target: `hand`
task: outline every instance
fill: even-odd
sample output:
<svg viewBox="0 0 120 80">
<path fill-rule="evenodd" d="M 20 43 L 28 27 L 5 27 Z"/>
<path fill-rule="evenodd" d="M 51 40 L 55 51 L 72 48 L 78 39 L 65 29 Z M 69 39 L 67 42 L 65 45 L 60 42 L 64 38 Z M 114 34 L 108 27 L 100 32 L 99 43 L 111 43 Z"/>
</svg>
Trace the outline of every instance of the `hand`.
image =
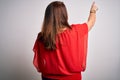
<svg viewBox="0 0 120 80">
<path fill-rule="evenodd" d="M 91 6 L 90 12 L 87 23 L 88 27 L 89 32 L 90 31 L 94 25 L 96 20 L 96 14 L 95 14 L 98 9 L 98 8 L 95 3 L 94 1 Z"/>
<path fill-rule="evenodd" d="M 96 13 L 96 12 L 98 9 L 97 4 L 96 6 L 95 2 L 93 2 L 90 10 L 90 13 Z"/>
</svg>

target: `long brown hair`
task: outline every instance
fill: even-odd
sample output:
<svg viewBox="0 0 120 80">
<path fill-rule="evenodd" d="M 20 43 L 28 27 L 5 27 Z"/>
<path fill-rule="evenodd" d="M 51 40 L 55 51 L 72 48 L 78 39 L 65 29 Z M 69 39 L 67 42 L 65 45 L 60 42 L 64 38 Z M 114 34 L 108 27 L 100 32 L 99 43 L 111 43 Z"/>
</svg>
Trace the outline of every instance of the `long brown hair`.
<svg viewBox="0 0 120 80">
<path fill-rule="evenodd" d="M 40 40 L 42 41 L 46 49 L 51 50 L 55 50 L 56 48 L 56 36 L 60 29 L 64 28 L 66 27 L 71 28 L 68 22 L 68 17 L 66 8 L 63 2 L 59 1 L 55 1 L 51 3 L 47 6 L 47 7 L 46 9 L 43 23 L 42 30 L 39 35 Z"/>
</svg>

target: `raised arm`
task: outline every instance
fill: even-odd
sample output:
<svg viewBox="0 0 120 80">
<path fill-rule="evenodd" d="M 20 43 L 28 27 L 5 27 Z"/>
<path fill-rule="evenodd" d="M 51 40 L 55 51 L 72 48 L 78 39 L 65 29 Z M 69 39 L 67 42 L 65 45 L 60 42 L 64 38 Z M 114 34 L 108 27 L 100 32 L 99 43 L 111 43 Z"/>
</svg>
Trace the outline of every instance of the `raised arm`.
<svg viewBox="0 0 120 80">
<path fill-rule="evenodd" d="M 96 12 L 98 9 L 94 1 L 91 6 L 90 12 L 87 23 L 89 32 L 94 25 L 96 20 Z"/>
</svg>

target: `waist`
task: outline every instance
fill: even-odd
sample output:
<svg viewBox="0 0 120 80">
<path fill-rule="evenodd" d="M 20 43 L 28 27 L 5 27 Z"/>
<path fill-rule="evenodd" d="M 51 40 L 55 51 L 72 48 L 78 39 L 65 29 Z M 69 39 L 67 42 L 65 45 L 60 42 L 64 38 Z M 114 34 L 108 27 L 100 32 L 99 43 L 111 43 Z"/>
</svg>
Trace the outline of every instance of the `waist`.
<svg viewBox="0 0 120 80">
<path fill-rule="evenodd" d="M 59 75 L 55 74 L 57 75 L 53 74 L 42 74 L 43 79 L 44 78 L 48 78 L 48 80 L 81 80 L 81 72 L 79 73 L 74 73 L 70 75 Z"/>
</svg>

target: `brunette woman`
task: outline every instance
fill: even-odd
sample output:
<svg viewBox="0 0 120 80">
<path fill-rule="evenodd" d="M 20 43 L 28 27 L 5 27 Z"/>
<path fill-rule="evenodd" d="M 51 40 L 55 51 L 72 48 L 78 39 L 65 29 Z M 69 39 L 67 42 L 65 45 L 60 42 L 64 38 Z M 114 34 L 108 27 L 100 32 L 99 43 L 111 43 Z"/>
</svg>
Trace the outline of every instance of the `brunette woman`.
<svg viewBox="0 0 120 80">
<path fill-rule="evenodd" d="M 82 80 L 81 77 L 81 72 L 84 71 L 85 71 L 86 67 L 87 49 L 88 33 L 94 25 L 96 19 L 96 15 L 97 7 L 93 1 L 93 3 L 91 7 L 89 17 L 87 22 L 80 24 L 75 24 L 69 25 L 68 21 L 68 17 L 66 8 L 63 2 L 59 1 L 54 1 L 47 6 L 45 13 L 42 29 L 39 33 L 34 45 L 33 49 L 34 53 L 34 58 L 33 62 L 35 67 L 36 67 L 37 71 L 42 73 L 42 80 Z"/>
</svg>

